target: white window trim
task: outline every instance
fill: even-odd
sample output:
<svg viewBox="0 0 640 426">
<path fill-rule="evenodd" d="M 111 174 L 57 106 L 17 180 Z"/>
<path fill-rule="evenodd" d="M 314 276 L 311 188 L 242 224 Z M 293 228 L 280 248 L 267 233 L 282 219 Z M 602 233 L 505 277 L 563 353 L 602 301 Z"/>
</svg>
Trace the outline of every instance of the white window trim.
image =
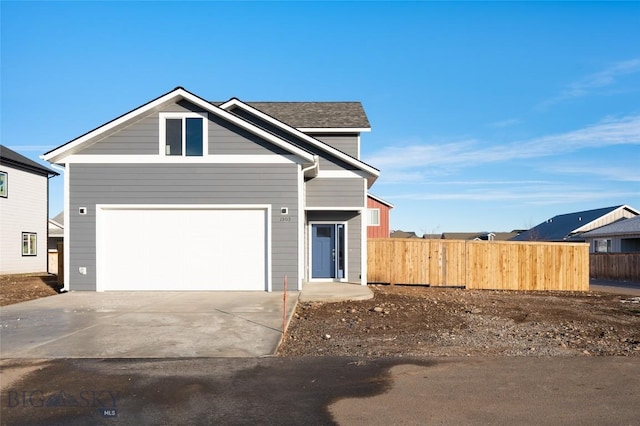
<svg viewBox="0 0 640 426">
<path fill-rule="evenodd" d="M 380 221 L 381 223 L 380 216 L 380 209 L 378 208 L 368 208 L 367 211 L 367 226 L 378 227 L 380 226 Z M 371 214 L 375 211 L 376 213 L 377 223 L 373 223 Z"/>
<path fill-rule="evenodd" d="M 21 236 L 22 236 L 21 246 L 22 254 L 23 257 L 30 257 L 37 256 L 37 233 L 33 232 L 22 232 Z M 29 252 L 25 253 L 24 248 L 24 241 L 26 235 L 28 237 L 27 242 L 28 240 L 28 251 Z M 30 236 L 34 235 L 35 239 L 33 246 L 31 243 L 31 239 Z"/>
<path fill-rule="evenodd" d="M 203 118 L 203 157 L 208 156 L 208 114 L 205 112 L 161 112 L 159 115 L 159 152 L 161 156 L 166 157 L 180 158 L 183 157 L 191 157 L 186 155 L 186 126 L 184 122 L 186 118 Z M 183 119 L 182 146 L 182 155 L 166 155 L 166 150 L 165 146 L 166 142 L 166 119 Z M 192 156 L 196 158 L 200 156 Z"/>
<path fill-rule="evenodd" d="M 348 266 L 349 257 L 348 230 L 348 221 L 327 221 L 320 220 L 316 221 L 308 221 L 308 275 L 307 282 L 348 282 L 349 273 Z M 312 269 L 313 255 L 312 245 L 313 227 L 314 224 L 321 224 L 338 225 L 340 224 L 344 226 L 345 241 L 344 242 L 344 278 L 313 278 L 313 267 Z"/>
</svg>

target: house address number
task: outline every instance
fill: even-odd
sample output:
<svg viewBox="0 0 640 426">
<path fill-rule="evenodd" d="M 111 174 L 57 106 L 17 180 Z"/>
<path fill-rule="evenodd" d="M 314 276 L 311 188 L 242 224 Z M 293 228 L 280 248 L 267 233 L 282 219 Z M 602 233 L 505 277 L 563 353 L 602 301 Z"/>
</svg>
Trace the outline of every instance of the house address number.
<svg viewBox="0 0 640 426">
<path fill-rule="evenodd" d="M 291 217 L 286 216 L 284 217 L 280 217 L 280 222 L 291 222 Z"/>
</svg>

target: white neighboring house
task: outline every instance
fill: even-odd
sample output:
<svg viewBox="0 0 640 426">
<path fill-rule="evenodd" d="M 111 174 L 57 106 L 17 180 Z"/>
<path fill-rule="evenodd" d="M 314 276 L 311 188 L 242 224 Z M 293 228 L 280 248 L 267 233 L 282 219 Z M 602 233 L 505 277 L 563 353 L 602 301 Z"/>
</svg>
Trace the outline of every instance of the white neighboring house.
<svg viewBox="0 0 640 426">
<path fill-rule="evenodd" d="M 590 253 L 621 253 L 640 252 L 640 215 L 632 218 L 624 219 L 583 234 L 582 235 L 590 245 Z"/>
<path fill-rule="evenodd" d="M 48 236 L 48 182 L 50 178 L 59 174 L 5 147 L 0 144 L 0 274 L 31 273 L 47 272 L 48 268 L 47 242 Z"/>
<path fill-rule="evenodd" d="M 63 242 L 64 236 L 64 212 L 60 212 L 57 216 L 48 220 L 48 247 L 49 259 L 48 272 L 54 274 L 58 274 L 58 244 Z"/>
</svg>

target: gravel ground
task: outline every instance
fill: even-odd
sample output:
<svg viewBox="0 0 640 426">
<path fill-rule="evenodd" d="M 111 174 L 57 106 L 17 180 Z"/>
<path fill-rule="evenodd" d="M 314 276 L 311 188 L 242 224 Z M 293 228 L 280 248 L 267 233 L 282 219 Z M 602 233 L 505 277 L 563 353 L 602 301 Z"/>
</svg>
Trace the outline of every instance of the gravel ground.
<svg viewBox="0 0 640 426">
<path fill-rule="evenodd" d="M 12 275 L 0 275 L 0 306 L 3 306 L 58 294 L 63 285 L 57 285 L 57 276 L 48 274 L 14 274 Z"/>
<path fill-rule="evenodd" d="M 640 298 L 602 293 L 488 291 L 434 288 L 414 286 L 372 286 L 375 296 L 372 300 L 332 303 L 300 303 L 289 326 L 287 334 L 278 352 L 282 356 L 475 356 L 479 355 L 500 356 L 640 356 Z"/>
</svg>

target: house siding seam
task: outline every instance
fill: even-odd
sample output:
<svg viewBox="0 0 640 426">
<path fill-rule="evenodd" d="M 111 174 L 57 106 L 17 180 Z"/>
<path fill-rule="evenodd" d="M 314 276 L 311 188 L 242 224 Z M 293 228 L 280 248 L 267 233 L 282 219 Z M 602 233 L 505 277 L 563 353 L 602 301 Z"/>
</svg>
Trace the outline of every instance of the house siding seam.
<svg viewBox="0 0 640 426">
<path fill-rule="evenodd" d="M 365 204 L 365 192 L 363 189 L 363 178 L 315 178 L 306 182 L 306 206 L 311 208 L 324 207 L 345 207 L 362 208 Z"/>
<path fill-rule="evenodd" d="M 69 190 L 69 228 L 74 231 L 69 234 L 70 262 L 67 275 L 69 290 L 96 290 L 96 204 L 167 204 L 170 199 L 172 204 L 268 204 L 272 206 L 271 228 L 272 276 L 273 290 L 282 290 L 284 276 L 287 275 L 290 282 L 298 282 L 298 221 L 303 219 L 298 210 L 297 164 L 201 164 L 197 165 L 169 164 L 71 164 Z M 288 207 L 290 222 L 280 221 L 280 207 Z M 88 207 L 87 215 L 78 215 L 78 207 Z M 87 275 L 82 275 L 77 272 L 81 266 L 87 267 Z"/>
<path fill-rule="evenodd" d="M 313 137 L 355 158 L 359 158 L 359 146 L 358 134 L 314 134 Z"/>
</svg>

